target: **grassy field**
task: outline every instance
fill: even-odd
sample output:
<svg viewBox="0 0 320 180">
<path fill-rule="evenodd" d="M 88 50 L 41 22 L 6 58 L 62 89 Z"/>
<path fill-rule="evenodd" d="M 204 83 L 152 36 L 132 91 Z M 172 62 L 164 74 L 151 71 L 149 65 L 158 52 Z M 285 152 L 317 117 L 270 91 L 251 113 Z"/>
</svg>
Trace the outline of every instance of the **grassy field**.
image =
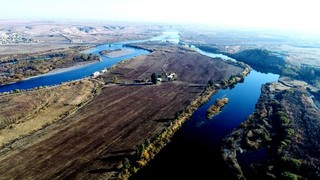
<svg viewBox="0 0 320 180">
<path fill-rule="evenodd" d="M 91 98 L 97 85 L 90 81 L 86 80 L 82 80 L 58 86 L 28 92 L 18 93 L 0 96 L 0 147 L 7 145 L 16 140 L 24 137 L 32 133 L 61 119 L 75 110 L 82 104 Z"/>
<path fill-rule="evenodd" d="M 135 152 L 137 146 L 145 142 L 145 140 L 156 136 L 169 126 L 176 117 L 177 113 L 183 111 L 190 104 L 191 100 L 199 96 L 206 88 L 208 80 L 212 79 L 217 80 L 226 79 L 243 71 L 243 68 L 228 64 L 220 60 L 212 59 L 181 47 L 171 46 L 164 48 L 149 44 L 155 49 L 149 56 L 143 56 L 121 63 L 110 70 L 99 79 L 108 83 L 113 76 L 117 76 L 119 80 L 118 84 L 106 83 L 100 93 L 87 104 L 69 117 L 45 128 L 39 133 L 28 140 L 19 140 L 33 142 L 14 143 L 10 152 L 0 157 L 0 170 L 1 178 L 8 179 L 67 179 L 71 178 L 82 179 L 103 179 L 114 178 L 121 170 L 124 158 L 132 156 Z M 136 79 L 149 79 L 152 72 L 162 73 L 163 69 L 169 72 L 175 72 L 178 77 L 177 81 L 160 83 L 155 85 L 147 84 L 138 84 L 132 83 Z M 189 68 L 180 68 L 185 65 Z"/>
</svg>

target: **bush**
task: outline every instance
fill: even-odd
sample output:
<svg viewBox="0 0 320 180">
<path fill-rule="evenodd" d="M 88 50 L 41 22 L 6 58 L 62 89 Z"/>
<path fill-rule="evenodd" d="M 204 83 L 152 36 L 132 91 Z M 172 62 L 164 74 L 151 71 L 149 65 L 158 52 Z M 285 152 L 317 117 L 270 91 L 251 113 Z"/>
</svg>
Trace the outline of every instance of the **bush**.
<svg viewBox="0 0 320 180">
<path fill-rule="evenodd" d="M 139 167 L 143 167 L 147 164 L 146 160 L 140 160 L 138 161 L 137 162 L 137 163 Z"/>
<path fill-rule="evenodd" d="M 287 136 L 291 136 L 295 133 L 294 129 L 290 128 L 289 128 L 285 130 L 287 131 L 286 132 Z"/>
<path fill-rule="evenodd" d="M 114 75 L 112 77 L 112 83 L 117 83 L 118 81 L 118 77 Z"/>
<path fill-rule="evenodd" d="M 145 149 L 145 145 L 143 144 L 141 144 L 136 147 L 136 152 L 137 158 L 140 158 L 142 154 L 142 153 Z"/>
<path fill-rule="evenodd" d="M 214 84 L 214 82 L 211 78 L 208 82 L 208 85 L 212 87 Z"/>
<path fill-rule="evenodd" d="M 282 157 L 281 159 L 284 164 L 287 168 L 292 170 L 299 171 L 301 167 L 302 162 L 301 161 L 301 160 L 289 157 Z"/>
<path fill-rule="evenodd" d="M 283 179 L 290 180 L 297 180 L 297 175 L 294 174 L 289 172 L 284 172 L 280 175 L 282 175 Z"/>
<path fill-rule="evenodd" d="M 132 171 L 133 173 L 137 173 L 139 169 L 138 167 L 133 167 Z"/>
<path fill-rule="evenodd" d="M 228 84 L 227 80 L 223 80 L 219 83 L 224 87 L 228 85 Z"/>
<path fill-rule="evenodd" d="M 125 169 L 129 169 L 130 167 L 130 160 L 129 162 L 128 158 L 124 158 L 123 162 L 122 162 L 124 170 Z"/>
<path fill-rule="evenodd" d="M 147 160 L 151 159 L 150 158 L 150 156 L 147 150 L 143 150 L 143 153 L 142 151 L 141 157 Z"/>
<path fill-rule="evenodd" d="M 291 167 L 297 170 L 299 170 L 301 166 L 301 164 L 302 164 L 300 160 L 293 158 L 289 158 L 288 162 Z"/>
</svg>

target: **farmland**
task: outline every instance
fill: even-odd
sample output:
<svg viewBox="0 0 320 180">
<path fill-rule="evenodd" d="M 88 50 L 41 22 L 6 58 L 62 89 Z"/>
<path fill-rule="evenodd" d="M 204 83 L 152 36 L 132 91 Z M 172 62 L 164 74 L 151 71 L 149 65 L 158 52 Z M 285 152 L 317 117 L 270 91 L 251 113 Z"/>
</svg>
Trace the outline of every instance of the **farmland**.
<svg viewBox="0 0 320 180">
<path fill-rule="evenodd" d="M 15 142 L 6 148 L 11 149 L 0 157 L 1 167 L 0 166 L 1 177 L 9 179 L 15 178 L 34 179 L 61 179 L 72 178 L 83 179 L 94 178 L 98 179 L 105 178 L 114 178 L 122 170 L 124 158 L 133 156 L 137 146 L 147 139 L 151 139 L 160 133 L 174 121 L 178 113 L 184 111 L 191 101 L 200 95 L 205 89 L 209 80 L 217 82 L 224 79 L 228 79 L 232 75 L 236 75 L 242 72 L 243 68 L 204 56 L 184 47 L 167 44 L 149 44 L 141 46 L 151 47 L 154 51 L 149 55 L 136 58 L 119 64 L 110 69 L 107 73 L 98 78 L 101 89 L 88 103 L 73 114 L 26 137 Z M 159 83 L 155 85 L 132 83 L 137 79 L 149 79 L 152 73 L 162 74 L 164 71 L 177 73 L 177 81 Z M 117 83 L 110 83 L 110 79 L 116 75 Z"/>
</svg>

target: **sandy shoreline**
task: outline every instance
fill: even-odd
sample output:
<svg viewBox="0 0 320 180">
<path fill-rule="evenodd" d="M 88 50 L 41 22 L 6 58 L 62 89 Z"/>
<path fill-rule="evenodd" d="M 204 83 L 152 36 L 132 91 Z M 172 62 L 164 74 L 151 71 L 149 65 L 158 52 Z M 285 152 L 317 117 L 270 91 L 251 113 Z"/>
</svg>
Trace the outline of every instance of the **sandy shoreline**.
<svg viewBox="0 0 320 180">
<path fill-rule="evenodd" d="M 24 79 L 22 80 L 26 80 L 40 77 L 45 76 L 47 76 L 61 73 L 77 69 L 88 66 L 92 64 L 97 63 L 96 60 L 95 62 L 85 63 L 77 64 L 77 65 L 65 68 L 58 68 L 50 71 L 44 74 L 42 74 L 30 77 Z"/>
<path fill-rule="evenodd" d="M 105 53 L 107 54 L 103 55 L 109 58 L 115 58 L 123 56 L 128 55 L 134 52 L 133 50 L 129 49 L 122 49 L 120 50 L 116 50 L 109 53 Z"/>
</svg>

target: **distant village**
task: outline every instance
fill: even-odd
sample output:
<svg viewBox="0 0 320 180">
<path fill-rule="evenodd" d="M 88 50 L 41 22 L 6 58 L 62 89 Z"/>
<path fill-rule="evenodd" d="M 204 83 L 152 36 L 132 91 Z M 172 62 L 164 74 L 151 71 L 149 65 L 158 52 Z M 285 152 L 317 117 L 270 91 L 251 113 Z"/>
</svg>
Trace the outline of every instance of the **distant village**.
<svg viewBox="0 0 320 180">
<path fill-rule="evenodd" d="M 9 44 L 26 43 L 37 43 L 40 41 L 36 40 L 35 40 L 23 34 L 17 33 L 7 32 L 9 33 L 1 33 L 0 36 L 0 44 Z"/>
</svg>

